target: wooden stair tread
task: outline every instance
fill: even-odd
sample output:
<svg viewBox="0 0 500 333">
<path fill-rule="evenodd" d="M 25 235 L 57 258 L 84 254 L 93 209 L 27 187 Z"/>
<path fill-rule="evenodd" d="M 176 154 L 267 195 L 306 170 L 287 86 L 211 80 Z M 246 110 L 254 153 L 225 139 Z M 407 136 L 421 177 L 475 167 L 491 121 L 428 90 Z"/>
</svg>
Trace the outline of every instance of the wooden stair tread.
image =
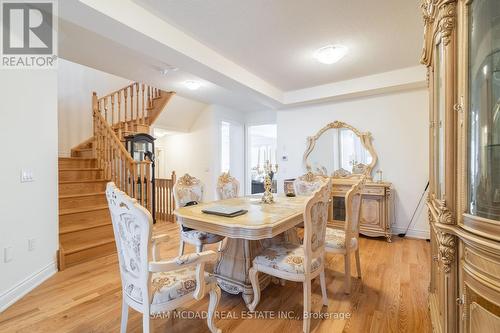
<svg viewBox="0 0 500 333">
<path fill-rule="evenodd" d="M 99 205 L 95 206 L 91 206 L 82 208 L 81 207 L 77 208 L 73 208 L 63 209 L 59 210 L 59 215 L 66 215 L 79 213 L 86 212 L 95 211 L 99 210 L 108 209 L 108 205 Z"/>
<path fill-rule="evenodd" d="M 87 168 L 59 168 L 59 171 L 101 171 L 104 169 L 100 168 L 91 167 Z"/>
<path fill-rule="evenodd" d="M 84 193 L 65 195 L 59 195 L 59 199 L 77 198 L 82 197 L 95 196 L 99 195 L 103 195 L 106 193 L 104 192 L 92 192 L 88 193 Z"/>
<path fill-rule="evenodd" d="M 98 220 L 90 222 L 78 222 L 63 226 L 60 226 L 59 233 L 60 235 L 79 231 L 86 230 L 99 227 L 108 225 L 111 226 L 112 224 L 110 219 L 104 219 L 102 220 Z"/>
<path fill-rule="evenodd" d="M 96 160 L 96 158 L 80 157 L 58 157 L 59 160 L 77 160 L 82 161 L 86 160 L 90 161 L 92 160 Z"/>
<path fill-rule="evenodd" d="M 115 241 L 114 237 L 104 237 L 106 238 L 98 239 L 94 239 L 86 240 L 83 242 L 76 244 L 63 244 L 64 252 L 65 255 L 67 255 L 78 252 L 86 250 L 92 248 L 115 242 Z"/>
<path fill-rule="evenodd" d="M 91 180 L 73 180 L 63 181 L 59 181 L 59 184 L 63 184 L 78 183 L 88 183 L 103 182 L 107 182 L 110 180 L 104 179 L 95 179 Z"/>
</svg>

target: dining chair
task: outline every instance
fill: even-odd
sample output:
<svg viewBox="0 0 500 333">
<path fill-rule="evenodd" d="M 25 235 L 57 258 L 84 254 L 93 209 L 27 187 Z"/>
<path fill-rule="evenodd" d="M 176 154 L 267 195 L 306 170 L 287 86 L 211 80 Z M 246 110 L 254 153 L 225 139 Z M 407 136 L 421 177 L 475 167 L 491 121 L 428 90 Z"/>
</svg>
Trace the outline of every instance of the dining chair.
<svg viewBox="0 0 500 333">
<path fill-rule="evenodd" d="M 322 294 L 322 301 L 324 306 L 328 306 L 324 268 L 324 249 L 329 200 L 331 193 L 331 181 L 329 180 L 317 189 L 307 201 L 303 214 L 305 229 L 305 235 L 303 245 L 286 242 L 272 244 L 254 258 L 252 267 L 248 270 L 254 294 L 254 299 L 248 306 L 250 311 L 254 311 L 260 300 L 260 287 L 258 273 L 261 272 L 281 279 L 303 283 L 303 303 L 304 308 L 303 331 L 308 333 L 310 329 L 311 297 L 312 292 L 311 287 L 312 280 L 319 276 Z"/>
<path fill-rule="evenodd" d="M 174 199 L 176 207 L 185 207 L 186 205 L 195 204 L 202 202 L 204 189 L 202 182 L 198 179 L 186 173 L 186 174 L 178 179 L 173 188 Z M 196 252 L 203 252 L 203 246 L 207 244 L 213 244 L 221 242 L 225 237 L 211 233 L 197 230 L 195 230 L 184 226 L 178 221 L 180 229 L 180 244 L 179 255 L 184 255 L 185 243 L 188 243 L 196 247 Z M 219 250 L 221 245 L 219 244 Z"/>
<path fill-rule="evenodd" d="M 217 196 L 218 200 L 222 200 L 227 199 L 234 198 L 238 197 L 240 184 L 236 178 L 230 175 L 229 170 L 228 172 L 224 172 L 218 177 L 217 188 Z"/>
<path fill-rule="evenodd" d="M 294 180 L 293 185 L 295 195 L 308 196 L 310 195 L 324 184 L 329 178 L 321 175 L 315 174 L 309 171 L 307 173 L 301 176 Z M 296 243 L 300 243 L 304 233 L 304 223 L 299 223 L 301 224 L 296 225 L 295 229 L 291 229 L 284 233 L 286 238 L 290 241 Z"/>
<path fill-rule="evenodd" d="M 293 183 L 294 191 L 296 195 L 310 195 L 319 188 L 323 185 L 323 184 L 328 178 L 324 176 L 320 175 L 314 174 L 310 171 L 305 174 L 297 178 Z"/>
<path fill-rule="evenodd" d="M 327 227 L 326 234 L 325 249 L 326 253 L 339 254 L 344 256 L 345 271 L 344 284 L 345 293 L 348 294 L 351 292 L 351 255 L 354 251 L 358 278 L 361 278 L 361 272 L 359 252 L 359 224 L 361 204 L 361 192 L 365 183 L 365 178 L 363 177 L 360 181 L 353 185 L 349 191 L 345 194 L 345 209 L 346 213 L 344 229 L 338 229 L 331 227 Z"/>
<path fill-rule="evenodd" d="M 127 329 L 129 307 L 143 314 L 143 332 L 151 332 L 150 318 L 156 314 L 164 314 L 192 301 L 192 299 L 201 300 L 208 291 L 210 297 L 207 316 L 208 327 L 212 333 L 220 333 L 214 322 L 214 314 L 219 302 L 221 291 L 214 278 L 205 273 L 205 264 L 217 260 L 217 254 L 213 251 L 209 251 L 181 256 L 168 260 L 161 260 L 158 245 L 163 242 L 167 242 L 169 237 L 165 235 L 152 236 L 152 218 L 149 212 L 126 194 L 118 189 L 111 181 L 106 188 L 106 196 L 110 212 L 118 255 L 122 289 L 122 305 L 121 332 L 125 333 Z"/>
<path fill-rule="evenodd" d="M 239 196 L 239 189 L 240 185 L 238 180 L 235 177 L 231 176 L 229 171 L 227 172 L 223 172 L 218 178 L 216 190 L 218 200 L 223 200 L 228 199 L 235 198 Z M 219 243 L 219 251 L 221 251 L 225 245 L 226 242 L 224 240 Z"/>
</svg>

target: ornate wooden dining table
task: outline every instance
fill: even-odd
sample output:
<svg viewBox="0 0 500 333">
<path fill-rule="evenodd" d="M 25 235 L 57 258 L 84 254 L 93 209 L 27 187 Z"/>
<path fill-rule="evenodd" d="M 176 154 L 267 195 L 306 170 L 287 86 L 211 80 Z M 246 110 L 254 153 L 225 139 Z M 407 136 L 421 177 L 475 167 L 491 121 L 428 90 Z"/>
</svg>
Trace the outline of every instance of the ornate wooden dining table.
<svg viewBox="0 0 500 333">
<path fill-rule="evenodd" d="M 176 209 L 174 213 L 179 221 L 183 226 L 228 237 L 221 250 L 220 257 L 214 268 L 214 273 L 221 289 L 232 294 L 241 294 L 247 305 L 253 300 L 253 292 L 248 273 L 252 265 L 252 261 L 261 251 L 271 239 L 286 232 L 303 221 L 303 211 L 308 198 L 304 196 L 290 197 L 275 195 L 275 203 L 269 204 L 262 203 L 260 197 L 255 195 L 204 203 Z M 225 217 L 203 213 L 202 210 L 213 206 L 221 205 L 241 208 L 249 211 L 245 214 L 235 217 Z M 262 289 L 270 283 L 270 276 L 264 276 L 259 279 Z"/>
</svg>

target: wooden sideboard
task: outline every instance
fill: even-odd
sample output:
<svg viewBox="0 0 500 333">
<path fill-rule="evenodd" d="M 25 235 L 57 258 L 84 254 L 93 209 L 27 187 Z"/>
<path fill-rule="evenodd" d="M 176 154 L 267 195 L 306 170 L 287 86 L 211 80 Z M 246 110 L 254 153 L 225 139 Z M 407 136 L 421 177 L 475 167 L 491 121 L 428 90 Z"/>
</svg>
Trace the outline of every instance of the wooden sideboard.
<svg viewBox="0 0 500 333">
<path fill-rule="evenodd" d="M 374 237 L 383 236 L 391 243 L 391 226 L 393 222 L 393 212 L 392 183 L 380 181 L 373 181 L 373 170 L 379 159 L 372 143 L 372 136 L 370 132 L 364 132 L 344 122 L 337 120 L 327 124 L 314 135 L 307 138 L 307 145 L 303 158 L 303 165 L 308 174 L 331 178 L 333 184 L 331 205 L 329 211 L 329 225 L 336 228 L 343 228 L 345 221 L 345 196 L 348 190 L 363 177 L 367 178 L 362 194 L 361 210 L 359 232 L 364 235 Z M 285 180 L 285 194 L 293 189 L 293 179 Z M 381 177 L 382 173 L 379 169 L 377 178 Z"/>
<path fill-rule="evenodd" d="M 364 235 L 374 237 L 381 236 L 386 237 L 387 241 L 391 243 L 391 227 L 393 219 L 393 210 L 392 187 L 391 183 L 385 182 L 381 182 L 367 181 L 362 193 L 362 197 L 360 221 L 360 233 Z M 345 221 L 345 206 L 344 199 L 347 192 L 356 181 L 353 179 L 341 179 L 333 178 L 332 197 L 332 202 L 329 212 L 329 224 L 337 228 L 343 228 Z"/>
</svg>

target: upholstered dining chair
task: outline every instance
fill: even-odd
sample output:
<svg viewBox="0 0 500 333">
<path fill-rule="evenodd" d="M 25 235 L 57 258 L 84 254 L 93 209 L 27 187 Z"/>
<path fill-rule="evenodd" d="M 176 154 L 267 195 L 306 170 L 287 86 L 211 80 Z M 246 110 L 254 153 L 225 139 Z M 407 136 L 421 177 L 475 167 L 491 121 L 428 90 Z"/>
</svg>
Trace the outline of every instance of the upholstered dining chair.
<svg viewBox="0 0 500 333">
<path fill-rule="evenodd" d="M 304 314 L 303 331 L 308 333 L 310 329 L 311 296 L 312 292 L 311 285 L 312 280 L 319 276 L 322 293 L 322 299 L 323 305 L 328 306 L 324 268 L 324 250 L 329 200 L 331 192 L 331 181 L 329 180 L 317 189 L 307 201 L 303 215 L 305 227 L 305 235 L 303 245 L 286 242 L 272 244 L 254 258 L 252 268 L 248 270 L 254 294 L 254 299 L 248 306 L 250 311 L 254 311 L 260 300 L 260 286 L 258 276 L 259 271 L 281 279 L 303 283 Z"/>
<path fill-rule="evenodd" d="M 330 178 L 321 175 L 315 174 L 309 171 L 303 175 L 298 177 L 293 183 L 294 191 L 295 195 L 308 196 L 315 192 L 319 188 Z M 304 223 L 299 223 L 296 228 L 290 230 L 285 233 L 285 237 L 289 240 L 296 243 L 301 243 L 299 234 L 303 234 Z"/>
<path fill-rule="evenodd" d="M 195 204 L 202 202 L 204 189 L 202 182 L 198 179 L 187 174 L 186 174 L 178 179 L 173 188 L 174 199 L 176 207 L 185 207 L 186 205 Z M 207 232 L 199 231 L 184 227 L 181 223 L 179 223 L 180 231 L 180 244 L 179 255 L 184 255 L 185 242 L 196 247 L 196 252 L 203 252 L 203 246 L 207 244 L 213 244 L 221 242 L 225 237 Z M 219 244 L 219 250 L 221 245 Z"/>
<path fill-rule="evenodd" d="M 223 173 L 218 177 L 217 188 L 217 196 L 218 200 L 222 200 L 227 199 L 234 198 L 238 197 L 240 184 L 236 178 L 230 175 L 229 171 Z"/>
<path fill-rule="evenodd" d="M 219 301 L 221 292 L 214 278 L 204 272 L 205 263 L 216 261 L 217 255 L 214 251 L 210 251 L 182 256 L 169 260 L 160 260 L 158 247 L 159 243 L 168 241 L 168 235 L 152 236 L 152 218 L 150 213 L 133 199 L 117 188 L 113 182 L 107 184 L 106 193 L 117 248 L 122 286 L 122 307 L 121 332 L 126 333 L 129 307 L 143 314 L 143 332 L 150 332 L 150 316 L 171 311 L 188 302 L 202 299 L 208 290 L 210 297 L 207 318 L 208 327 L 212 333 L 220 333 L 214 322 L 214 314 Z"/>
<path fill-rule="evenodd" d="M 345 270 L 344 285 L 345 293 L 349 294 L 351 290 L 351 255 L 354 251 L 358 278 L 361 278 L 361 271 L 359 253 L 359 224 L 361 204 L 361 191 L 365 183 L 365 178 L 363 177 L 360 181 L 352 186 L 345 196 L 345 203 L 346 215 L 344 229 L 338 229 L 331 227 L 327 227 L 326 233 L 325 252 L 333 254 L 339 254 L 344 256 Z"/>
<path fill-rule="evenodd" d="M 324 184 L 328 177 L 323 176 L 314 174 L 310 171 L 305 174 L 299 177 L 293 182 L 294 190 L 296 195 L 310 195 Z"/>
</svg>

